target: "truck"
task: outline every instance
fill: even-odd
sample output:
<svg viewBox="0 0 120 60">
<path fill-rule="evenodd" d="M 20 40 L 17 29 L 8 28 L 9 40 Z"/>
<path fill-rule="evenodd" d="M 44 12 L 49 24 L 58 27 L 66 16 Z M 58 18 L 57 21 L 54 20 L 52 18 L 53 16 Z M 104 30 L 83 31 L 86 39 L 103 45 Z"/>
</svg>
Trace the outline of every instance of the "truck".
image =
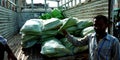
<svg viewBox="0 0 120 60">
<path fill-rule="evenodd" d="M 26 3 L 26 0 L 0 0 L 0 34 L 8 40 L 8 44 L 17 58 L 19 60 L 87 60 L 88 58 L 88 51 L 85 51 L 75 55 L 67 56 L 52 58 L 47 57 L 40 54 L 40 45 L 37 45 L 37 44 L 33 47 L 32 48 L 24 49 L 23 48 L 21 45 L 21 37 L 20 30 L 23 25 L 24 25 L 27 20 L 32 19 L 39 19 L 39 15 L 40 17 L 42 14 L 50 12 L 53 8 L 60 8 L 62 12 L 62 14 L 66 17 L 77 17 L 79 19 L 84 20 L 89 19 L 93 19 L 94 16 L 99 15 L 104 15 L 108 17 L 109 18 L 113 18 L 109 20 L 113 20 L 114 16 L 112 14 L 114 13 L 109 13 L 109 11 L 114 12 L 113 9 L 115 7 L 113 7 L 113 0 L 44 0 L 44 4 L 40 3 L 36 4 L 33 3 L 33 0 L 31 0 L 31 3 L 29 4 Z M 48 5 L 47 1 L 53 1 L 57 3 L 57 7 L 49 7 L 49 3 Z M 114 32 L 114 24 L 111 26 L 113 27 L 108 29 L 111 34 L 115 33 Z M 5 55 L 4 59 L 7 60 L 7 53 L 5 53 Z M 112 7 L 112 9 L 109 8 Z M 119 6 L 118 7 L 120 6 L 118 3 Z"/>
</svg>

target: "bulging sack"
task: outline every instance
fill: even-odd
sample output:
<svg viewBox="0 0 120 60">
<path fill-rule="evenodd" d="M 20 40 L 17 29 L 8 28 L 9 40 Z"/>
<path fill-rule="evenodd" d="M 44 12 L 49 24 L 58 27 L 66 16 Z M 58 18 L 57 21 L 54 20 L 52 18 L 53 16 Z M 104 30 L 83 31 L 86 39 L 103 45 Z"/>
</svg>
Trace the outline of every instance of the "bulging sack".
<svg viewBox="0 0 120 60">
<path fill-rule="evenodd" d="M 70 17 L 70 18 L 63 19 L 65 20 L 63 24 L 60 28 L 59 31 L 64 30 L 62 29 L 66 29 L 77 24 L 77 21 L 78 19 L 74 17 Z"/>
<path fill-rule="evenodd" d="M 40 35 L 44 27 L 43 28 L 43 23 L 41 19 L 29 19 L 31 20 L 27 20 L 20 30 L 21 33 L 27 34 Z"/>
<path fill-rule="evenodd" d="M 44 31 L 48 30 L 57 29 L 62 25 L 62 23 L 59 19 L 55 18 L 50 18 L 52 19 L 45 20 L 43 21 L 44 27 Z"/>
<path fill-rule="evenodd" d="M 49 57 L 57 57 L 64 56 L 71 53 L 65 46 L 63 46 L 61 42 L 55 38 L 48 38 L 47 41 L 46 41 L 42 44 L 42 48 L 40 53 L 45 55 Z"/>
<path fill-rule="evenodd" d="M 92 20 L 80 20 L 77 24 L 78 29 L 83 29 L 92 25 L 93 25 Z"/>
</svg>

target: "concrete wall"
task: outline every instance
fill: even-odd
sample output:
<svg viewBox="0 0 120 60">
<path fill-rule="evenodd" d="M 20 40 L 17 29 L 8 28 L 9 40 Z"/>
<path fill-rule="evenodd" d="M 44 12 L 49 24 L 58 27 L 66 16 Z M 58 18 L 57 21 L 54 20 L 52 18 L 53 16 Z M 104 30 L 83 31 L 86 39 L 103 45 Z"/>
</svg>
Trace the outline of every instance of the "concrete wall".
<svg viewBox="0 0 120 60">
<path fill-rule="evenodd" d="M 76 17 L 80 19 L 90 19 L 99 14 L 104 14 L 102 15 L 108 16 L 108 2 L 109 4 L 108 0 L 96 0 L 94 1 L 95 0 L 82 4 L 80 4 L 72 8 L 65 10 L 63 13 L 68 17 L 73 16 L 71 17 Z"/>
</svg>

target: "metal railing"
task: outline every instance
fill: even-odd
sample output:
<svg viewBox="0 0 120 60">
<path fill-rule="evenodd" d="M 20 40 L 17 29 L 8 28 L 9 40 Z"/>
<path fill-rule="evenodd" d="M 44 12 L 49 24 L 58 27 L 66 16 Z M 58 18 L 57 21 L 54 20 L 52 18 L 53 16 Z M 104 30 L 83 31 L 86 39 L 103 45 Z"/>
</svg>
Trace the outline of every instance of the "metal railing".
<svg viewBox="0 0 120 60">
<path fill-rule="evenodd" d="M 13 11 L 17 10 L 16 9 L 16 3 L 15 2 L 16 0 L 13 1 L 9 0 L 0 0 L 0 6 L 4 7 Z"/>
</svg>

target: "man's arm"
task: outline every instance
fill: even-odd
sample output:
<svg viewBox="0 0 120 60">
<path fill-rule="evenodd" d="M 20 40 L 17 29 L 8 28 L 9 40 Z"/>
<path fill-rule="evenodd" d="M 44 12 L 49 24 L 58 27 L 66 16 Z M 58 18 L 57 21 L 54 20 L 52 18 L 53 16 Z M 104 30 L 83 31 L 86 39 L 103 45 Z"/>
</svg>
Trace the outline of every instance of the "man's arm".
<svg viewBox="0 0 120 60">
<path fill-rule="evenodd" d="M 78 46 L 84 46 L 88 44 L 89 37 L 87 36 L 86 36 L 83 38 L 76 38 L 72 35 L 70 35 L 67 31 L 63 30 L 63 34 L 65 35 L 69 42 L 70 41 L 73 45 Z"/>
</svg>

